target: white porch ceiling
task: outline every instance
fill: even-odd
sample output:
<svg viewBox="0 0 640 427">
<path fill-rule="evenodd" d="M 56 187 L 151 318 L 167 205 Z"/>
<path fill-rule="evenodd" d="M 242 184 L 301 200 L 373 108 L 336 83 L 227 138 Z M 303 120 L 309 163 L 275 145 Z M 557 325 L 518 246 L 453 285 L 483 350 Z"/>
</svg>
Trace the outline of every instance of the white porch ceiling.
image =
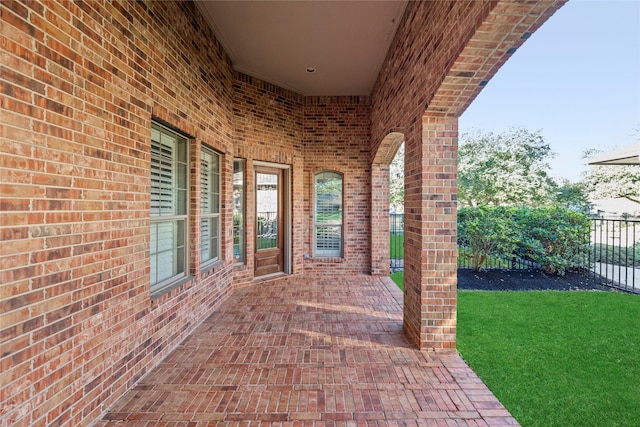
<svg viewBox="0 0 640 427">
<path fill-rule="evenodd" d="M 369 95 L 371 91 L 407 4 L 407 0 L 380 1 L 219 1 L 195 0 L 219 40 L 232 59 L 234 69 L 307 96 L 330 95 Z M 312 74 L 306 69 L 316 69 Z"/>
</svg>

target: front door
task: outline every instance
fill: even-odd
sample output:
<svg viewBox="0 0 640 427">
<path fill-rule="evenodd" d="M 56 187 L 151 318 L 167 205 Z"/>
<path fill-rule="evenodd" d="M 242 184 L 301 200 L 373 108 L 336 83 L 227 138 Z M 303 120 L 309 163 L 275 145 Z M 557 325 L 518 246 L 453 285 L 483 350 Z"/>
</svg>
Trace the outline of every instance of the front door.
<svg viewBox="0 0 640 427">
<path fill-rule="evenodd" d="M 260 276 L 282 272 L 284 256 L 283 219 L 283 170 L 259 166 L 255 168 L 256 178 L 256 215 L 255 234 L 256 238 L 255 245 L 256 250 L 255 257 L 255 276 Z"/>
</svg>

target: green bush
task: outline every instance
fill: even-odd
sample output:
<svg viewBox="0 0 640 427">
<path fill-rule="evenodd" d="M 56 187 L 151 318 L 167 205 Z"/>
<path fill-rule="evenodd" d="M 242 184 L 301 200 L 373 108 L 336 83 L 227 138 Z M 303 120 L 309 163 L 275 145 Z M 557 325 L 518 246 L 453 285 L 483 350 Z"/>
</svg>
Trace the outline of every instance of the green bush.
<svg viewBox="0 0 640 427">
<path fill-rule="evenodd" d="M 480 207 L 461 208 L 458 213 L 458 245 L 468 251 L 473 270 L 478 271 L 485 265 L 489 257 L 496 257 L 506 259 L 517 257 L 538 263 L 546 273 L 563 275 L 568 269 L 585 266 L 589 247 L 588 238 L 590 224 L 588 218 L 585 214 L 561 207 L 516 208 L 497 206 L 478 206 Z"/>
<path fill-rule="evenodd" d="M 545 273 L 562 275 L 569 269 L 585 266 L 589 246 L 589 237 L 590 223 L 586 214 L 567 209 L 555 206 L 556 207 L 519 208 L 515 214 L 515 219 L 521 232 L 522 238 L 516 251 L 519 256 L 539 264 Z"/>
<path fill-rule="evenodd" d="M 513 216 L 515 209 L 506 207 L 481 206 L 469 208 L 461 208 L 458 212 L 458 246 L 470 249 L 471 266 L 474 271 L 478 271 L 483 267 L 490 256 L 495 256 L 509 258 L 513 256 L 520 236 L 517 227 L 514 227 Z"/>
</svg>

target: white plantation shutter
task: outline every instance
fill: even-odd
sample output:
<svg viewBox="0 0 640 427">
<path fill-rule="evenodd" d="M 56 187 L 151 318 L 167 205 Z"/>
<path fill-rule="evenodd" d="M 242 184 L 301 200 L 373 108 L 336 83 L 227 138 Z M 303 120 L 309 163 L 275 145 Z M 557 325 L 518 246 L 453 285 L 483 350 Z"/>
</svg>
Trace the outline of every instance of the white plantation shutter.
<svg viewBox="0 0 640 427">
<path fill-rule="evenodd" d="M 220 245 L 220 217 L 220 155 L 208 149 L 203 149 L 201 157 L 201 174 L 200 179 L 201 201 L 201 219 L 200 223 L 201 239 L 201 263 L 218 260 L 219 259 Z"/>
<path fill-rule="evenodd" d="M 233 249 L 234 253 L 234 258 L 236 262 L 245 262 L 245 241 L 244 218 L 244 179 L 245 161 L 242 159 L 234 159 L 233 192 L 233 239 L 234 245 Z"/>
<path fill-rule="evenodd" d="M 157 129 L 152 129 L 151 164 L 151 216 L 160 216 L 170 214 L 173 209 L 173 204 L 174 198 L 172 184 L 174 179 L 173 174 L 173 158 L 175 147 L 175 142 L 163 137 Z"/>
<path fill-rule="evenodd" d="M 342 226 L 330 226 L 332 227 L 317 225 L 316 228 L 316 255 L 323 255 L 340 256 L 341 250 L 341 236 Z"/>
<path fill-rule="evenodd" d="M 151 134 L 151 172 L 150 209 L 151 222 L 150 239 L 150 279 L 152 292 L 158 291 L 171 282 L 185 275 L 186 239 L 185 229 L 187 217 L 187 140 L 183 137 L 154 123 Z"/>
<path fill-rule="evenodd" d="M 342 257 L 343 227 L 343 180 L 340 174 L 333 172 L 323 172 L 316 174 L 314 182 L 315 194 L 314 225 L 315 233 L 314 256 L 327 256 Z"/>
</svg>

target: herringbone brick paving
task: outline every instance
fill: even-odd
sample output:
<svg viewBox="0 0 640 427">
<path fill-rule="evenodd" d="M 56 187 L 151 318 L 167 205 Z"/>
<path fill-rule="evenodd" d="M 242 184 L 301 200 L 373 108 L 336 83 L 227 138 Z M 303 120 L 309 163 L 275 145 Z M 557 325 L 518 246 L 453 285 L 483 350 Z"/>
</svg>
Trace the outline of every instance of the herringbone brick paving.
<svg viewBox="0 0 640 427">
<path fill-rule="evenodd" d="M 97 426 L 192 426 L 215 425 L 349 426 L 501 426 L 518 424 L 487 388 L 455 352 L 421 351 L 409 345 L 402 333 L 402 293 L 389 278 L 362 276 L 310 277 L 292 276 L 239 289 L 186 340 L 115 405 Z"/>
</svg>

